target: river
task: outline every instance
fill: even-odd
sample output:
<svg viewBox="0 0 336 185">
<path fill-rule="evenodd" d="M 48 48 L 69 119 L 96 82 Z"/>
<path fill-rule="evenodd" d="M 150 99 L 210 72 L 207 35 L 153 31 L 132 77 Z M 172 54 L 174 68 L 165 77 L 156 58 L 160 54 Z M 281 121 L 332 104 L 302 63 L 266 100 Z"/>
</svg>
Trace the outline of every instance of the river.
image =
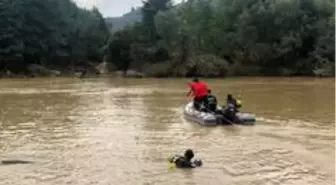
<svg viewBox="0 0 336 185">
<path fill-rule="evenodd" d="M 142 79 L 96 78 L 79 79 L 73 78 L 38 78 L 34 79 L 0 79 L 0 160 L 30 160 L 31 164 L 0 165 L 0 185 L 145 185 L 170 185 L 174 184 L 199 185 L 312 185 L 330 185 L 335 183 L 335 97 L 335 79 L 295 78 L 235 78 L 206 80 L 219 101 L 224 102 L 227 93 L 240 96 L 243 103 L 242 111 L 254 112 L 257 116 L 257 123 L 253 126 L 232 126 L 204 127 L 185 120 L 183 116 L 183 107 L 188 100 L 186 96 L 188 79 Z M 192 170 L 168 169 L 167 158 L 174 154 L 182 154 L 186 148 L 192 148 L 195 152 L 195 157 L 203 159 L 203 166 Z"/>
</svg>

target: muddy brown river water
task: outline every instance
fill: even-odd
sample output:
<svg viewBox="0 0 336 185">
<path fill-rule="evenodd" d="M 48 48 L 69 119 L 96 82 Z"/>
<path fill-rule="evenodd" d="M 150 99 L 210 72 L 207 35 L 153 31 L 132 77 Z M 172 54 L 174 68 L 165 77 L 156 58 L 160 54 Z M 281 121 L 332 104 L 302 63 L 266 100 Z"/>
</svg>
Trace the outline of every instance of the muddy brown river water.
<svg viewBox="0 0 336 185">
<path fill-rule="evenodd" d="M 232 126 L 204 127 L 185 120 L 183 116 L 183 107 L 187 101 L 187 79 L 128 79 L 106 78 L 79 79 L 73 78 L 52 78 L 46 79 L 0 79 L 0 160 L 25 160 L 33 162 L 28 164 L 0 165 L 0 185 L 156 185 L 253 185 L 330 185 L 335 183 L 335 97 L 335 79 L 293 78 L 240 78 L 207 80 L 214 94 L 223 102 L 227 93 L 239 95 L 243 102 L 242 111 L 254 112 L 257 116 L 257 123 L 253 126 Z M 182 154 L 187 147 L 194 149 L 196 157 L 203 159 L 203 167 L 191 170 L 168 169 L 167 158 L 174 154 Z"/>
</svg>

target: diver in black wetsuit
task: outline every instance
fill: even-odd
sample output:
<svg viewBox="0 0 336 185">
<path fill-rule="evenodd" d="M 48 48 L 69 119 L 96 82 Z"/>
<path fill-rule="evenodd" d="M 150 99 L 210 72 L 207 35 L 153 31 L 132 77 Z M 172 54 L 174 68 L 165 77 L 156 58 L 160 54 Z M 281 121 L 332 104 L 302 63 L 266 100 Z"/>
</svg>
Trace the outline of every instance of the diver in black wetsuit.
<svg viewBox="0 0 336 185">
<path fill-rule="evenodd" d="M 234 97 L 230 94 L 228 94 L 227 97 L 227 102 L 225 103 L 229 104 L 233 104 L 236 108 L 237 102 L 235 98 L 232 98 Z"/>
<path fill-rule="evenodd" d="M 230 122 L 234 122 L 235 121 L 236 113 L 236 108 L 234 104 L 232 103 L 228 103 L 223 109 L 223 113 L 224 117 L 230 121 Z"/>
<path fill-rule="evenodd" d="M 194 168 L 202 165 L 202 161 L 200 160 L 191 161 L 191 160 L 194 156 L 193 150 L 189 149 L 185 151 L 184 156 L 175 156 L 171 159 L 168 161 L 171 163 L 175 163 L 175 166 L 178 168 Z"/>
<path fill-rule="evenodd" d="M 211 91 L 209 88 L 208 93 L 205 99 L 204 104 L 205 102 L 206 111 L 209 112 L 216 112 L 217 108 L 217 99 L 213 94 L 212 96 Z"/>
<path fill-rule="evenodd" d="M 235 122 L 236 114 L 238 111 L 239 105 L 238 107 L 237 100 L 234 98 L 233 98 L 231 94 L 228 94 L 227 99 L 226 105 L 222 107 L 221 113 L 225 118 L 227 120 L 232 123 L 233 122 Z"/>
</svg>

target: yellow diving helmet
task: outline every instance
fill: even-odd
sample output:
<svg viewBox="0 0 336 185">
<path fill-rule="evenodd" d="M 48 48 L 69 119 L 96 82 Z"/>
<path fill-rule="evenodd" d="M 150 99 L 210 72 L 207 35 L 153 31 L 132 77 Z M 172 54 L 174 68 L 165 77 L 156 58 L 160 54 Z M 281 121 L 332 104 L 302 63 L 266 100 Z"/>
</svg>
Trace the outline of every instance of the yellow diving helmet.
<svg viewBox="0 0 336 185">
<path fill-rule="evenodd" d="M 242 101 L 240 100 L 236 100 L 236 103 L 238 107 L 241 107 L 242 105 Z"/>
</svg>

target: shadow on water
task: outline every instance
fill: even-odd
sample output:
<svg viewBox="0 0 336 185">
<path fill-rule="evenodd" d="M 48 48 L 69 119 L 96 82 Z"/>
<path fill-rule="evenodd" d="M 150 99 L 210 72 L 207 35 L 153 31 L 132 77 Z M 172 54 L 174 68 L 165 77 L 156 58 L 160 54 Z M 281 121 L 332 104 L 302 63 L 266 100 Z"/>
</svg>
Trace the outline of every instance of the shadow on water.
<svg viewBox="0 0 336 185">
<path fill-rule="evenodd" d="M 25 164 L 32 164 L 33 162 L 32 161 L 18 160 L 2 160 L 1 163 L 3 165 L 10 165 Z"/>
</svg>

